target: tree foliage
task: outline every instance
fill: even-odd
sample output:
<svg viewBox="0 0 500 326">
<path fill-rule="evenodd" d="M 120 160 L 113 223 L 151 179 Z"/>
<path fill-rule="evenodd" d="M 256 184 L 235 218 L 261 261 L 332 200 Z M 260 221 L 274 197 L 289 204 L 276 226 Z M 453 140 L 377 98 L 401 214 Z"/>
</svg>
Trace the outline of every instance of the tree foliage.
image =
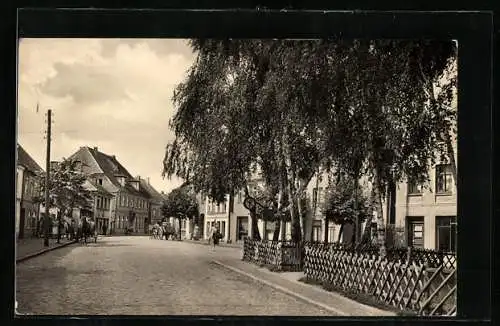
<svg viewBox="0 0 500 326">
<path fill-rule="evenodd" d="M 456 49 L 453 42 L 430 41 L 354 40 L 212 40 L 201 39 L 190 41 L 197 57 L 185 80 L 177 86 L 173 98 L 177 111 L 170 124 L 177 138 L 167 146 L 164 162 L 164 176 L 176 175 L 190 182 L 196 191 L 204 190 L 213 200 L 220 201 L 235 190 L 247 188 L 250 176 L 258 165 L 266 185 L 275 197 L 287 198 L 287 209 L 293 224 L 293 238 L 298 241 L 304 234 L 303 203 L 305 188 L 318 168 L 340 171 L 356 178 L 364 174 L 372 181 L 378 201 L 379 223 L 381 218 L 381 199 L 385 194 L 388 182 L 399 182 L 407 177 L 424 183 L 428 178 L 429 167 L 434 164 L 436 152 L 450 158 L 450 135 L 456 115 L 452 102 L 456 81 L 456 73 L 442 79 L 443 74 L 456 58 Z M 436 82 L 443 80 L 442 84 L 435 90 Z"/>
<path fill-rule="evenodd" d="M 167 218 L 172 217 L 183 219 L 185 218 L 192 219 L 199 215 L 199 209 L 198 204 L 195 198 L 189 191 L 188 187 L 180 187 L 172 190 L 167 196 L 162 207 L 162 215 Z"/>
<path fill-rule="evenodd" d="M 91 191 L 85 185 L 87 176 L 80 170 L 80 161 L 68 159 L 63 159 L 61 162 L 51 165 L 49 184 L 49 208 L 54 207 L 58 208 L 61 214 L 71 217 L 74 208 L 91 208 L 93 196 Z M 45 173 L 40 175 L 38 182 L 40 189 L 39 196 L 35 198 L 36 202 L 46 205 L 45 200 Z"/>
<path fill-rule="evenodd" d="M 372 213 L 372 209 L 370 201 L 359 184 L 359 181 L 345 174 L 335 178 L 331 178 L 329 181 L 328 187 L 326 188 L 325 199 L 320 208 L 327 219 L 338 225 L 349 224 L 354 224 L 357 220 L 360 223 L 364 222 Z"/>
</svg>

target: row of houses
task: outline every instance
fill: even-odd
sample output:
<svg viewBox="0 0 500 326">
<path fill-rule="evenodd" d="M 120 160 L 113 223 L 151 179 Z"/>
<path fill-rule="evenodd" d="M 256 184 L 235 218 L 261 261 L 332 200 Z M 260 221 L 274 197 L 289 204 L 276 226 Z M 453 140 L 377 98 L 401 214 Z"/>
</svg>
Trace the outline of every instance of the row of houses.
<svg viewBox="0 0 500 326">
<path fill-rule="evenodd" d="M 456 247 L 457 201 L 456 181 L 452 173 L 452 168 L 450 164 L 436 164 L 429 173 L 430 183 L 422 186 L 406 182 L 394 185 L 388 195 L 383 199 L 383 218 L 386 230 L 386 236 L 396 245 L 447 251 L 455 251 Z M 230 242 L 241 242 L 251 231 L 252 227 L 248 210 L 243 205 L 244 195 L 242 190 L 233 196 L 228 195 L 223 203 L 217 204 L 206 198 L 201 202 L 204 223 L 203 230 L 204 238 L 207 239 L 211 228 L 215 226 L 219 229 L 223 236 L 223 241 Z M 315 175 L 311 180 L 306 191 L 307 202 L 309 206 L 305 220 L 305 241 L 335 242 L 338 238 L 340 226 L 327 222 L 324 214 L 320 208 L 325 200 L 325 192 L 328 185 L 328 178 L 326 172 Z M 271 239 L 274 232 L 274 223 L 269 223 L 259 220 L 258 225 L 260 236 L 264 239 Z M 354 230 L 353 226 L 346 225 L 342 233 L 341 241 L 350 241 Z M 371 190 L 370 183 L 366 180 L 359 180 L 362 187 L 368 195 Z M 285 239 L 291 239 L 291 223 L 285 223 Z M 263 182 L 257 178 L 253 181 L 253 185 Z M 376 227 L 375 218 L 370 227 Z"/>
<path fill-rule="evenodd" d="M 132 228 L 134 232 L 146 233 L 149 223 L 161 222 L 162 218 L 161 208 L 166 195 L 153 188 L 147 178 L 133 177 L 114 156 L 100 152 L 97 147 L 82 147 L 68 158 L 81 162 L 80 169 L 88 177 L 85 186 L 93 193 L 93 204 L 90 212 L 75 211 L 73 217 L 79 217 L 82 213 L 94 216 L 100 231 L 112 234 L 124 234 L 127 227 Z M 456 247 L 457 202 L 456 191 L 456 184 L 449 164 L 437 164 L 430 172 L 430 184 L 424 186 L 405 182 L 394 186 L 393 190 L 384 200 L 384 222 L 397 244 L 430 249 L 438 249 L 446 251 L 454 251 Z M 216 227 L 222 232 L 224 242 L 240 242 L 253 231 L 248 210 L 243 206 L 244 192 L 240 191 L 231 196 L 227 194 L 224 202 L 217 204 L 201 194 L 195 194 L 200 208 L 200 215 L 197 221 L 181 221 L 180 227 L 183 238 L 192 238 L 195 234 L 207 240 L 211 228 Z M 19 237 L 36 232 L 41 209 L 33 200 L 36 190 L 37 174 L 44 172 L 22 147 L 18 145 L 18 151 L 16 179 L 16 233 Z M 315 207 L 308 207 L 305 222 L 305 240 L 334 242 L 338 239 L 340 226 L 326 222 L 325 216 L 320 208 L 324 202 L 328 179 L 326 173 L 319 173 L 312 178 L 306 190 L 307 202 Z M 264 239 L 271 239 L 274 232 L 274 224 L 259 220 L 258 225 L 260 236 Z M 346 226 L 340 239 L 347 242 L 351 237 L 354 228 Z M 285 223 L 285 239 L 291 239 L 291 224 Z M 360 181 L 367 194 L 370 190 L 370 184 L 365 180 Z M 263 181 L 255 178 L 249 187 L 257 186 Z M 134 220 L 130 226 L 129 220 Z"/>
<path fill-rule="evenodd" d="M 92 193 L 93 202 L 90 209 L 74 209 L 72 218 L 79 218 L 83 215 L 88 216 L 94 216 L 99 232 L 110 234 L 124 234 L 127 228 L 137 233 L 146 233 L 149 222 L 161 220 L 161 207 L 163 203 L 163 197 L 150 183 L 148 178 L 143 178 L 139 176 L 133 177 L 125 167 L 117 160 L 116 156 L 103 153 L 96 147 L 81 147 L 68 158 L 79 162 L 79 168 L 87 177 L 84 187 Z M 43 207 L 33 201 L 37 190 L 37 175 L 44 172 L 23 148 L 18 143 L 17 150 L 16 198 L 16 235 L 21 238 L 27 235 L 36 235 Z M 53 208 L 50 213 L 54 218 L 58 211 Z"/>
</svg>

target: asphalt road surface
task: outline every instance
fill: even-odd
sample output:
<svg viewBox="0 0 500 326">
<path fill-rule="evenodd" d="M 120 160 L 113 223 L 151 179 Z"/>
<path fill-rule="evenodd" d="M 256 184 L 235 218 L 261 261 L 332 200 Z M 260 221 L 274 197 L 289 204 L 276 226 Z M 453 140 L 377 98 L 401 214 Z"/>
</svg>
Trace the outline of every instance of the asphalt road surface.
<svg viewBox="0 0 500 326">
<path fill-rule="evenodd" d="M 135 236 L 100 238 L 97 244 L 75 245 L 56 250 L 18 264 L 16 270 L 16 297 L 19 314 L 91 315 L 264 315 L 319 316 L 332 315 L 332 313 L 273 289 L 268 286 L 213 263 L 212 259 L 233 256 L 237 259 L 241 256 L 241 251 L 233 248 L 218 248 L 212 253 L 207 246 L 183 242 L 158 240 Z"/>
</svg>

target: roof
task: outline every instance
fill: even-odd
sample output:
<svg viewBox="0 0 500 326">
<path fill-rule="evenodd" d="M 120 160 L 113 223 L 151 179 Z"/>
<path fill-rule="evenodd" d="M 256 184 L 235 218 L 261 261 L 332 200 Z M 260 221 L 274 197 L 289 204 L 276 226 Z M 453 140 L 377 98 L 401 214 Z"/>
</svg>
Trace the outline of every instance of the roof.
<svg viewBox="0 0 500 326">
<path fill-rule="evenodd" d="M 135 180 L 132 176 L 115 157 L 101 152 L 93 148 L 87 147 L 88 150 L 96 161 L 104 173 L 108 178 L 116 187 L 120 188 L 122 187 L 117 178 L 117 176 L 123 176 L 128 180 L 126 181 Z M 141 190 L 137 190 L 131 185 L 127 182 L 124 187 L 129 193 L 140 196 L 147 197 L 149 196 L 147 192 Z"/>
<path fill-rule="evenodd" d="M 20 144 L 17 144 L 17 164 L 22 166 L 24 167 L 31 172 L 36 174 L 44 171 L 36 162 L 24 149 Z"/>
<path fill-rule="evenodd" d="M 142 188 L 149 194 L 150 198 L 155 200 L 162 201 L 164 200 L 163 196 L 150 184 L 146 181 L 148 180 L 140 179 L 140 187 Z"/>
<path fill-rule="evenodd" d="M 85 185 L 90 191 L 97 192 L 101 194 L 103 194 L 107 196 L 112 196 L 112 194 L 103 187 L 100 185 L 90 181 L 87 179 L 85 183 Z"/>
</svg>

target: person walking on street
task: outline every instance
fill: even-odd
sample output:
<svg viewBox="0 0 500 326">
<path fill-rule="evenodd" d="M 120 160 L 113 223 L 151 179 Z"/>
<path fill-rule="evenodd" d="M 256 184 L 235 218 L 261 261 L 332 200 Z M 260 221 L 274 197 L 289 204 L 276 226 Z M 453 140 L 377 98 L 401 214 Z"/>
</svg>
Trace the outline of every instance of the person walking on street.
<svg viewBox="0 0 500 326">
<path fill-rule="evenodd" d="M 221 235 L 217 227 L 213 228 L 213 231 L 211 236 L 213 245 L 213 249 L 214 251 L 217 244 L 218 246 Z"/>
</svg>

